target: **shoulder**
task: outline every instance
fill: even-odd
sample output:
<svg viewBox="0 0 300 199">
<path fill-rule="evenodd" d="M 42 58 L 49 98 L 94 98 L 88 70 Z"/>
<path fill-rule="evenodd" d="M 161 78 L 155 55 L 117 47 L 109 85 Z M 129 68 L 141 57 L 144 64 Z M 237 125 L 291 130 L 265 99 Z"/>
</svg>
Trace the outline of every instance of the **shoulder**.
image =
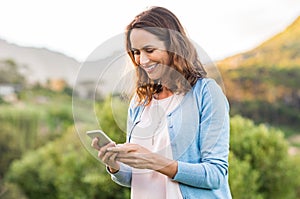
<svg viewBox="0 0 300 199">
<path fill-rule="evenodd" d="M 193 95 L 197 98 L 195 99 L 199 102 L 206 103 L 204 102 L 219 103 L 225 103 L 227 107 L 228 106 L 229 106 L 227 98 L 221 87 L 214 79 L 210 78 L 201 78 L 203 79 L 199 79 L 193 87 Z"/>
<path fill-rule="evenodd" d="M 196 83 L 193 87 L 193 91 L 197 93 L 202 92 L 209 90 L 213 90 L 215 91 L 222 92 L 223 94 L 222 88 L 217 83 L 214 79 L 210 78 L 202 78 L 198 79 Z"/>
</svg>

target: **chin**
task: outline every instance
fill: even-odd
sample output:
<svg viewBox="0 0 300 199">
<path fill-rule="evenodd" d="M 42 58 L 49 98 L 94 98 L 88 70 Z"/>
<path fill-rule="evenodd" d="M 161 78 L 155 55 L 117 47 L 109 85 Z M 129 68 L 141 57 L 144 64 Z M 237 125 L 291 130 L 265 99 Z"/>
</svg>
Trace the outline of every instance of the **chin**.
<svg viewBox="0 0 300 199">
<path fill-rule="evenodd" d="M 159 77 L 157 76 L 148 75 L 149 78 L 154 81 L 157 80 L 161 79 L 160 75 Z"/>
<path fill-rule="evenodd" d="M 149 75 L 149 73 L 147 74 L 150 79 L 153 80 L 158 80 L 162 78 L 162 74 L 159 72 L 160 73 L 155 72 L 154 73 L 150 73 Z"/>
</svg>

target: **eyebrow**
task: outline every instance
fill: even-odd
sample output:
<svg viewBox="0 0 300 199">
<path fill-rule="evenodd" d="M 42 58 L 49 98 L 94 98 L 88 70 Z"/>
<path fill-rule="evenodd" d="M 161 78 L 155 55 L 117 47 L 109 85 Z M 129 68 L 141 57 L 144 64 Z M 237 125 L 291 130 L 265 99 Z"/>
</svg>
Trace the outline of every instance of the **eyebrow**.
<svg viewBox="0 0 300 199">
<path fill-rule="evenodd" d="M 142 47 L 142 49 L 153 48 L 158 48 L 154 46 L 149 44 L 150 45 L 146 45 Z M 132 51 L 137 50 L 138 50 L 140 49 L 132 48 L 131 49 Z"/>
</svg>

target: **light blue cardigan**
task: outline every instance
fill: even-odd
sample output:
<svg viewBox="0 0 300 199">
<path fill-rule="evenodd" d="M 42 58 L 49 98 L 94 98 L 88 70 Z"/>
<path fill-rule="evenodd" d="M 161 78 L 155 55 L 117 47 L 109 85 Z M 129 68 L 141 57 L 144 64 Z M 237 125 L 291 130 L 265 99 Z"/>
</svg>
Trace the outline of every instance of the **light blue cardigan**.
<svg viewBox="0 0 300 199">
<path fill-rule="evenodd" d="M 229 107 L 228 102 L 220 87 L 213 79 L 208 78 L 204 78 L 198 80 L 191 90 L 186 94 L 178 107 L 167 116 L 171 144 L 174 160 L 178 160 L 178 171 L 173 180 L 177 181 L 184 199 L 196 199 L 200 198 L 207 199 L 230 199 L 231 195 L 228 182 L 228 165 L 229 143 Z M 144 106 L 135 106 L 133 100 L 128 111 L 127 142 L 130 142 L 131 137 L 131 133 L 135 125 L 139 122 Z M 131 187 L 131 168 L 125 164 L 121 164 L 120 169 L 117 173 L 111 174 L 112 180 L 121 185 Z"/>
</svg>

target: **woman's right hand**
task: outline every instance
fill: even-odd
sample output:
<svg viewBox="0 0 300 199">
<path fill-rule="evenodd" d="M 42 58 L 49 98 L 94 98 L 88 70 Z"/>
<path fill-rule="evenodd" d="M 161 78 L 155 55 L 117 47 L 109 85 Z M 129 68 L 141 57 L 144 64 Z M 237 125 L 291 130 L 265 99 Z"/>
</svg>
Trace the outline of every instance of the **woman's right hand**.
<svg viewBox="0 0 300 199">
<path fill-rule="evenodd" d="M 104 164 L 105 163 L 108 167 L 110 172 L 112 173 L 116 173 L 120 168 L 120 166 L 118 162 L 116 162 L 116 158 L 118 154 L 119 153 L 108 151 L 107 152 L 107 148 L 114 147 L 116 147 L 116 144 L 114 143 L 110 143 L 102 147 L 99 147 L 98 144 L 99 139 L 97 137 L 92 140 L 91 146 L 97 150 L 98 150 L 98 156 Z"/>
</svg>

